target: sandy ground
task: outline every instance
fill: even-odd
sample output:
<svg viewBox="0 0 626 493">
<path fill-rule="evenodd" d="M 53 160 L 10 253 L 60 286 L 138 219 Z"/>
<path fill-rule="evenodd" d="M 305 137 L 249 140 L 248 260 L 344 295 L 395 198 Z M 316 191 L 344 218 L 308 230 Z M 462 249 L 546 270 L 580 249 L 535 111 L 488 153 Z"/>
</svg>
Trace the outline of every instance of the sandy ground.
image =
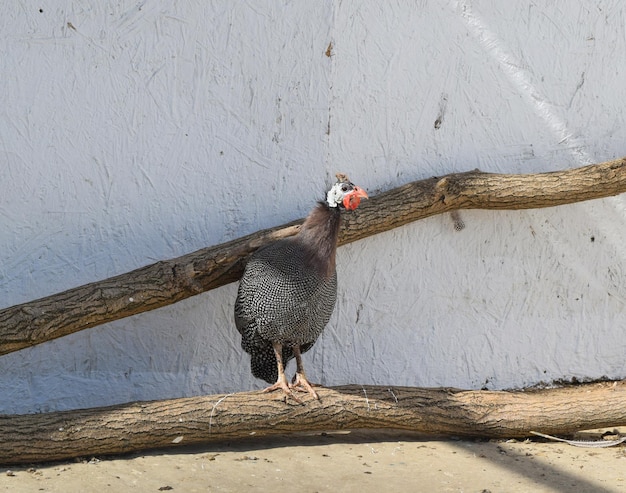
<svg viewBox="0 0 626 493">
<path fill-rule="evenodd" d="M 273 438 L 233 441 L 199 447 L 163 450 L 111 458 L 94 458 L 50 464 L 0 468 L 0 492 L 134 492 L 278 491 L 317 492 L 381 492 L 385 491 L 494 493 L 501 492 L 626 492 L 626 447 L 622 445 L 608 448 L 581 448 L 562 443 L 538 440 L 514 441 L 484 441 L 441 439 L 397 432 L 354 431 L 350 432 L 296 435 Z M 599 430 L 575 438 L 598 439 Z"/>
</svg>

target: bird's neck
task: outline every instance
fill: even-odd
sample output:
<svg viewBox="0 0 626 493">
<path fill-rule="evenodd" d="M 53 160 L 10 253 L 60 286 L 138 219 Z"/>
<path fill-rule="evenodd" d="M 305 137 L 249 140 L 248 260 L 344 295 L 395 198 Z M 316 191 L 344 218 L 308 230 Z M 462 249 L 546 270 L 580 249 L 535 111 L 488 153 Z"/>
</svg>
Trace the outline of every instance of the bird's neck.
<svg viewBox="0 0 626 493">
<path fill-rule="evenodd" d="M 320 202 L 311 212 L 305 220 L 297 237 L 299 241 L 305 245 L 310 255 L 309 259 L 313 267 L 317 269 L 321 274 L 327 277 L 331 276 L 335 270 L 335 259 L 341 216 L 339 208 L 330 208 L 327 204 Z"/>
</svg>

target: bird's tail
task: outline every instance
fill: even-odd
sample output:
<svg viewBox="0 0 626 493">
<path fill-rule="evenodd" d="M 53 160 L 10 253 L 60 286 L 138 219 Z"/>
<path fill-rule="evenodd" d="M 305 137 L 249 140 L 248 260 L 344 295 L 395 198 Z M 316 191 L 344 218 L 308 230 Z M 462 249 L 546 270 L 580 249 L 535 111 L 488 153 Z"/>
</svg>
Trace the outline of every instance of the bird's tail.
<svg viewBox="0 0 626 493">
<path fill-rule="evenodd" d="M 275 383 L 278 378 L 278 371 L 276 358 L 271 343 L 268 342 L 266 346 L 254 348 L 256 349 L 250 352 L 251 360 L 251 371 L 254 376 L 271 384 Z M 285 368 L 288 362 L 295 357 L 292 348 L 288 346 L 283 346 L 282 351 L 283 364 Z"/>
<path fill-rule="evenodd" d="M 261 350 L 251 353 L 251 371 L 254 377 L 261 379 L 271 384 L 277 381 L 278 376 L 277 363 L 273 350 L 270 345 L 269 350 Z"/>
</svg>

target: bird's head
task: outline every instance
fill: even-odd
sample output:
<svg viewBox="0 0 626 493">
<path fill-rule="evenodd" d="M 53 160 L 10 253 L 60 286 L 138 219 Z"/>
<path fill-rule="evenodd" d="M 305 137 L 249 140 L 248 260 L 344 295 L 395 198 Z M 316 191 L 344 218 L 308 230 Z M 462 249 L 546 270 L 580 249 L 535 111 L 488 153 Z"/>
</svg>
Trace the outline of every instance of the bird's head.
<svg viewBox="0 0 626 493">
<path fill-rule="evenodd" d="M 362 198 L 368 198 L 367 193 L 361 188 L 353 184 L 348 178 L 348 176 L 342 173 L 336 173 L 337 181 L 327 193 L 327 202 L 328 206 L 333 208 L 336 207 L 344 208 L 347 210 L 355 210 L 358 206 Z"/>
</svg>

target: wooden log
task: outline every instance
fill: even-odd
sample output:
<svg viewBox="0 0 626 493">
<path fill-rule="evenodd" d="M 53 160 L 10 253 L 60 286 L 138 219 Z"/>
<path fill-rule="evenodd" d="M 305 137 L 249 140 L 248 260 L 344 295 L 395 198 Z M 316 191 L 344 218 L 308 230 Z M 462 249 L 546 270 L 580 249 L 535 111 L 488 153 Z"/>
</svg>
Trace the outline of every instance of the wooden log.
<svg viewBox="0 0 626 493">
<path fill-rule="evenodd" d="M 258 232 L 227 243 L 203 249 L 174 259 L 161 261 L 121 275 L 68 290 L 51 296 L 0 310 L 0 355 L 18 350 L 108 322 L 164 306 L 237 280 L 241 275 L 247 257 L 258 248 L 274 240 L 296 234 L 302 220 Z M 522 175 L 495 174 L 476 171 L 452 174 L 418 181 L 381 193 L 362 203 L 358 210 L 344 216 L 344 225 L 339 238 L 340 246 L 429 216 L 459 209 L 521 209 L 549 207 L 615 195 L 626 191 L 626 157 L 613 161 L 557 172 Z"/>
<path fill-rule="evenodd" d="M 587 384 L 554 389 L 526 391 L 470 391 L 440 388 L 433 389 L 379 386 L 349 386 L 319 389 L 321 401 L 316 401 L 306 394 L 304 405 L 284 401 L 283 394 L 252 392 L 126 404 L 108 407 L 41 414 L 0 416 L 0 464 L 17 464 L 126 453 L 150 449 L 193 444 L 205 444 L 220 440 L 304 432 L 355 429 L 400 429 L 428 434 L 473 437 L 527 437 L 533 431 L 550 434 L 569 434 L 580 430 L 626 425 L 626 381 Z"/>
</svg>

